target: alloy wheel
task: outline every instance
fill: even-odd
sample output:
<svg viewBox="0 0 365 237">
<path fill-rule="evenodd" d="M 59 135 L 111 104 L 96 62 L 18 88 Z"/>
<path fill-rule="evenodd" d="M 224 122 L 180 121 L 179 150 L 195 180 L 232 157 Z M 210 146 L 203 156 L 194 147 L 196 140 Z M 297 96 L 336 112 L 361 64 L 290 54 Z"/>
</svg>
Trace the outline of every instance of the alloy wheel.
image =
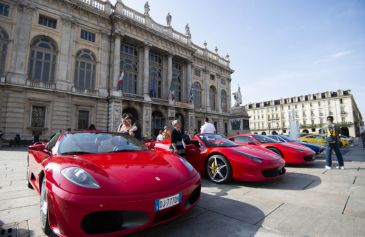
<svg viewBox="0 0 365 237">
<path fill-rule="evenodd" d="M 227 160 L 223 156 L 219 155 L 213 155 L 208 159 L 207 166 L 207 172 L 210 179 L 212 181 L 216 183 L 223 183 L 229 181 L 231 177 L 231 169 L 230 165 Z"/>
</svg>

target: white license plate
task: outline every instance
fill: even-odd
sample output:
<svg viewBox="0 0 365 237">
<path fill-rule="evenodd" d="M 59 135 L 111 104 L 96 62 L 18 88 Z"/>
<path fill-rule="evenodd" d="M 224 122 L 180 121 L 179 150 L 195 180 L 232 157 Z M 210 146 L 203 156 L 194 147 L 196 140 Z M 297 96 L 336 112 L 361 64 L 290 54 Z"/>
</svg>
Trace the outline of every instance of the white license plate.
<svg viewBox="0 0 365 237">
<path fill-rule="evenodd" d="M 182 193 L 180 193 L 175 195 L 161 199 L 159 199 L 155 200 L 155 211 L 159 211 L 179 204 L 182 202 Z"/>
</svg>

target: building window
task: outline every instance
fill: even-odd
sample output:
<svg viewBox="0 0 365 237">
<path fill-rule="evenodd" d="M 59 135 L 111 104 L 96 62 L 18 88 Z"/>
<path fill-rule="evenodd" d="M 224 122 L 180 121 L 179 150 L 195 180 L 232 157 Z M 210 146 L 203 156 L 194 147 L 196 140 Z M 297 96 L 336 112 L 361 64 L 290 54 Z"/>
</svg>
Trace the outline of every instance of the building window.
<svg viewBox="0 0 365 237">
<path fill-rule="evenodd" d="M 199 82 L 195 82 L 193 85 L 193 101 L 195 109 L 201 108 L 202 106 L 202 97 L 201 92 L 202 94 L 201 86 Z"/>
<path fill-rule="evenodd" d="M 85 110 L 79 110 L 78 123 L 78 129 L 87 129 L 89 125 L 89 111 Z"/>
<path fill-rule="evenodd" d="M 210 86 L 209 94 L 210 106 L 210 107 L 212 111 L 216 111 L 217 110 L 216 101 L 217 95 L 217 91 L 215 87 L 214 86 Z"/>
<path fill-rule="evenodd" d="M 221 90 L 221 104 L 222 112 L 226 112 L 228 111 L 228 107 L 227 104 L 228 106 L 227 99 L 227 94 L 225 90 Z"/>
<path fill-rule="evenodd" d="M 0 26 L 0 76 L 2 76 L 4 74 L 5 68 L 6 57 L 7 53 L 8 43 L 9 41 L 7 32 L 2 28 Z"/>
<path fill-rule="evenodd" d="M 7 5 L 3 3 L 0 2 L 0 15 L 5 16 L 9 16 L 9 9 L 10 9 L 9 5 Z"/>
<path fill-rule="evenodd" d="M 53 18 L 43 15 L 39 15 L 39 17 L 38 24 L 48 27 L 56 29 L 57 25 L 57 20 Z"/>
<path fill-rule="evenodd" d="M 343 104 L 343 100 L 344 99 L 340 98 L 340 104 Z"/>
<path fill-rule="evenodd" d="M 80 34 L 81 39 L 83 39 L 91 42 L 95 42 L 96 38 L 96 34 L 85 30 L 81 29 L 81 36 Z"/>
<path fill-rule="evenodd" d="M 31 44 L 29 61 L 28 72 L 28 79 L 30 80 L 46 82 L 51 83 L 49 82 L 54 82 L 55 76 L 56 59 L 57 55 L 57 50 L 56 43 L 49 37 L 42 36 L 40 37 L 36 37 Z"/>
<path fill-rule="evenodd" d="M 32 128 L 43 128 L 45 127 L 45 123 L 46 107 L 44 106 L 32 106 L 32 110 L 31 125 Z"/>
<path fill-rule="evenodd" d="M 89 50 L 87 49 L 83 49 L 78 52 L 76 57 L 75 76 L 75 88 L 79 89 L 80 90 L 87 90 L 92 91 L 95 89 L 96 65 L 96 59 L 95 55 Z"/>
<path fill-rule="evenodd" d="M 161 98 L 162 96 L 162 57 L 158 54 L 151 52 L 150 53 L 149 57 L 150 55 L 149 63 L 150 71 L 149 90 L 150 97 L 157 98 Z"/>
<path fill-rule="evenodd" d="M 125 43 L 122 43 L 121 48 L 121 63 L 120 67 L 122 72 L 124 76 L 123 77 L 122 88 L 118 88 L 123 90 L 123 92 L 134 94 L 137 94 L 137 89 L 138 67 L 138 51 L 136 47 Z"/>
<path fill-rule="evenodd" d="M 222 85 L 226 85 L 226 80 L 225 79 L 221 79 L 221 83 Z"/>
<path fill-rule="evenodd" d="M 210 75 L 210 80 L 215 80 L 215 75 L 211 74 Z"/>
<path fill-rule="evenodd" d="M 201 76 L 201 70 L 196 68 L 194 70 L 194 74 L 195 76 L 200 78 Z"/>
<path fill-rule="evenodd" d="M 172 64 L 172 80 L 171 91 L 174 91 L 176 101 L 182 101 L 182 66 L 180 63 L 174 62 Z"/>
</svg>

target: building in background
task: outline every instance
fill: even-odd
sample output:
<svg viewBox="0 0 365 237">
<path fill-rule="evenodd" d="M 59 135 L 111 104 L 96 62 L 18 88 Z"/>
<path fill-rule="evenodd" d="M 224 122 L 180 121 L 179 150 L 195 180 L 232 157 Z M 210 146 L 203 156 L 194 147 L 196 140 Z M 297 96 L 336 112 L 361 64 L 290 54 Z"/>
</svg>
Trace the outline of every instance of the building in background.
<svg viewBox="0 0 365 237">
<path fill-rule="evenodd" d="M 300 132 L 305 133 L 319 133 L 321 128 L 326 122 L 326 117 L 330 115 L 334 116 L 335 123 L 339 124 L 341 128 L 341 133 L 346 136 L 359 136 L 361 124 L 363 123 L 363 119 L 353 96 L 350 90 L 339 90 L 335 91 L 330 91 L 288 98 L 247 104 L 245 107 L 250 118 L 250 126 L 251 132 L 269 134 L 275 133 L 282 134 L 288 134 L 289 122 L 289 114 L 291 110 L 295 110 L 296 114 L 296 119 L 300 127 Z"/>
<path fill-rule="evenodd" d="M 0 0 L 0 128 L 4 133 L 4 139 L 11 139 L 18 133 L 22 139 L 31 139 L 33 134 L 41 134 L 41 138 L 48 138 L 58 130 L 73 129 L 85 129 L 91 124 L 95 124 L 97 129 L 106 130 L 115 130 L 120 122 L 122 113 L 129 112 L 134 116 L 140 129 L 140 136 L 151 137 L 174 119 L 180 119 L 187 130 L 199 129 L 206 116 L 215 124 L 219 133 L 227 135 L 231 103 L 231 75 L 234 71 L 230 68 L 229 56 L 219 56 L 217 47 L 214 52 L 208 50 L 206 42 L 202 48 L 191 42 L 190 26 L 186 24 L 185 33 L 180 33 L 172 28 L 172 16 L 168 13 L 165 26 L 155 22 L 149 15 L 150 7 L 147 1 L 144 13 L 137 12 L 119 1 L 113 6 L 109 1 L 93 0 Z"/>
</svg>

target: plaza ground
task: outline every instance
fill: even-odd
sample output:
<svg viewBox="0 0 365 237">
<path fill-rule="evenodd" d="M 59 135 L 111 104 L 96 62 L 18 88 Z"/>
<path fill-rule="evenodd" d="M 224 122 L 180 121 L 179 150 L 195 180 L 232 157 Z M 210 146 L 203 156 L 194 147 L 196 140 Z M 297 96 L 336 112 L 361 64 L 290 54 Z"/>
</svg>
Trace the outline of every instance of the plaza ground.
<svg viewBox="0 0 365 237">
<path fill-rule="evenodd" d="M 234 183 L 223 185 L 216 185 L 203 178 L 202 196 L 199 204 L 192 212 L 172 222 L 131 236 L 163 237 L 168 236 L 180 237 L 221 236 L 231 237 L 242 236 L 365 236 L 365 149 L 355 146 L 344 150 L 346 170 L 324 170 L 324 155 L 320 155 L 315 163 L 304 166 L 288 167 L 286 176 L 274 181 L 262 183 Z M 25 183 L 26 163 L 26 153 L 23 149 L 0 149 L 0 226 L 3 232 L 8 231 L 15 235 L 0 235 L 1 236 L 44 236 L 39 224 L 39 197 L 34 191 L 27 188 Z"/>
</svg>

